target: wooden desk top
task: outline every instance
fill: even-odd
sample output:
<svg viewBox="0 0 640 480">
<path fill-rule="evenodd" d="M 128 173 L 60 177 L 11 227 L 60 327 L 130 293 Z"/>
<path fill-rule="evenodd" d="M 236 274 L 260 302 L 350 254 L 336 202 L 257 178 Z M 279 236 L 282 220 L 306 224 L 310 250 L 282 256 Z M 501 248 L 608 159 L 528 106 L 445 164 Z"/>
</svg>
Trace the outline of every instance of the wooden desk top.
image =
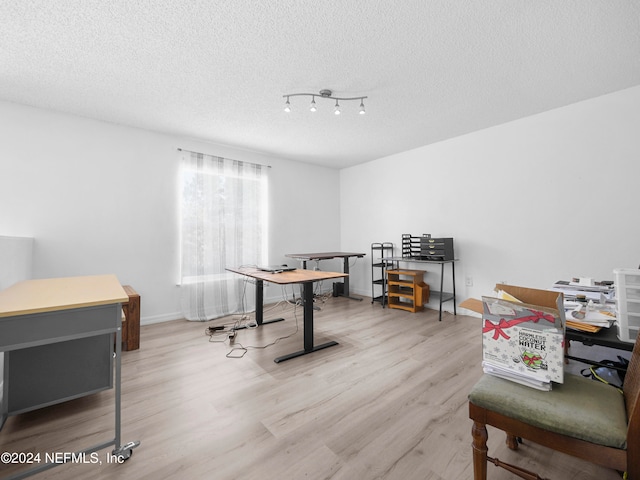
<svg viewBox="0 0 640 480">
<path fill-rule="evenodd" d="M 259 270 L 255 268 L 243 268 L 233 269 L 228 267 L 226 270 L 253 278 L 279 284 L 290 284 L 311 282 L 337 278 L 347 277 L 349 275 L 342 273 L 299 269 L 277 273 L 272 273 Z"/>
<path fill-rule="evenodd" d="M 56 311 L 77 308 L 128 302 L 128 296 L 115 275 L 98 275 L 96 276 L 87 276 L 29 280 L 17 283 L 4 290 L 0 291 L 0 317 L 4 317 Z"/>
<path fill-rule="evenodd" d="M 325 253 L 314 253 L 292 254 L 286 254 L 285 256 L 290 258 L 294 258 L 308 260 L 317 260 L 337 258 L 354 257 L 363 257 L 367 254 L 363 253 L 341 252 L 327 252 Z"/>
</svg>

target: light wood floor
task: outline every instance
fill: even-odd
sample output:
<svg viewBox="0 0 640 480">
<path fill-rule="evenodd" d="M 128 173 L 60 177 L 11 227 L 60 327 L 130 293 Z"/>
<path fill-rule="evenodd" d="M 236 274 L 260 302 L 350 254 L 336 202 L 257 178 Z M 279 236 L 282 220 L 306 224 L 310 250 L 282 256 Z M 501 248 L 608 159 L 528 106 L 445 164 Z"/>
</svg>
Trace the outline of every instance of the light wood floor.
<svg viewBox="0 0 640 480">
<path fill-rule="evenodd" d="M 204 329 L 209 325 L 229 322 L 227 318 L 208 323 L 177 321 L 141 327 L 141 350 L 123 353 L 122 442 L 141 440 L 132 457 L 123 465 L 105 464 L 110 447 L 98 453 L 102 465 L 66 464 L 36 476 L 40 479 L 234 479 L 433 480 L 471 479 L 471 425 L 467 409 L 467 393 L 481 374 L 480 319 L 446 313 L 441 323 L 432 309 L 414 314 L 373 305 L 367 297 L 362 302 L 330 297 L 315 316 L 315 343 L 337 339 L 340 345 L 276 365 L 273 358 L 302 349 L 302 310 L 275 308 L 268 316 L 284 316 L 287 321 L 239 332 L 237 341 L 243 345 L 263 346 L 295 331 L 298 316 L 299 332 L 265 349 L 249 349 L 243 358 L 227 358 L 229 343 L 210 343 Z M 35 452 L 72 452 L 113 437 L 113 390 L 10 418 L 0 433 L 0 451 Z M 536 472 L 548 479 L 620 479 L 618 474 L 531 444 L 524 444 L 518 453 L 505 448 L 503 433 L 490 429 L 489 450 L 492 455 Z M 515 478 L 507 472 L 489 464 L 489 478 L 494 480 Z M 0 478 L 16 471 L 0 464 Z"/>
</svg>

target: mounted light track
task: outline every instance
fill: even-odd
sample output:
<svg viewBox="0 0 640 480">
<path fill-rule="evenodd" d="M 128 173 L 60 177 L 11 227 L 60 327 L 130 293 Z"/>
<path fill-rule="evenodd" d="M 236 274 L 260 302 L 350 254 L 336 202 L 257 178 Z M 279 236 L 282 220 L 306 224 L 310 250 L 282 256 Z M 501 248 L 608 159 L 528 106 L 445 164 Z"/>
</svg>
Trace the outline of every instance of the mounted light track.
<svg viewBox="0 0 640 480">
<path fill-rule="evenodd" d="M 321 98 L 335 100 L 334 114 L 339 116 L 342 112 L 342 108 L 339 103 L 339 101 L 360 101 L 359 110 L 358 114 L 362 115 L 366 113 L 364 103 L 364 99 L 368 98 L 367 96 L 349 97 L 339 97 L 333 96 L 333 91 L 326 89 L 322 89 L 319 94 L 309 93 L 295 93 L 283 95 L 286 99 L 284 111 L 288 113 L 291 112 L 292 108 L 290 102 L 290 97 L 301 96 L 310 96 L 312 99 L 309 108 L 310 112 L 316 112 L 318 107 L 314 98 Z"/>
</svg>

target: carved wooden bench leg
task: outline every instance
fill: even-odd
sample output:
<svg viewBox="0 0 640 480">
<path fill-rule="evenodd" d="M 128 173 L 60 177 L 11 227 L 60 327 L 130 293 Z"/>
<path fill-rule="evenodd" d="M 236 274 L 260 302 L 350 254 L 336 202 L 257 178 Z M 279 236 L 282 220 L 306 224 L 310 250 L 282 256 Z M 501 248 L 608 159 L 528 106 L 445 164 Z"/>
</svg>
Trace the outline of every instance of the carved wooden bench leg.
<svg viewBox="0 0 640 480">
<path fill-rule="evenodd" d="M 487 480 L 487 448 L 486 444 L 488 437 L 487 430 L 485 424 L 475 421 L 474 422 L 472 428 L 472 434 L 473 440 L 472 444 L 473 454 L 473 458 L 474 480 Z"/>
<path fill-rule="evenodd" d="M 512 450 L 518 450 L 519 444 L 517 437 L 508 433 L 507 432 L 506 439 L 506 445 Z"/>
</svg>

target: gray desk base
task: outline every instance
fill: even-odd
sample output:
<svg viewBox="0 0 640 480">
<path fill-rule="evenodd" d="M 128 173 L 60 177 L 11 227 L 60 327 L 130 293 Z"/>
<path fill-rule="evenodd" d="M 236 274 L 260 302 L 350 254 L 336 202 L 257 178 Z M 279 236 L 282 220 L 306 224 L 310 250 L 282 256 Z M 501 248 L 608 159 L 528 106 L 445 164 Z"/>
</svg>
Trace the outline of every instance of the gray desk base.
<svg viewBox="0 0 640 480">
<path fill-rule="evenodd" d="M 313 318 L 313 282 L 303 282 L 303 293 L 304 337 L 303 339 L 304 349 L 299 351 L 276 358 L 273 362 L 278 363 L 305 355 L 333 346 L 338 345 L 338 342 L 332 341 L 319 345 L 314 345 L 314 334 L 313 329 L 314 325 Z"/>
<path fill-rule="evenodd" d="M 113 375 L 115 362 L 115 435 L 113 439 L 77 452 L 87 454 L 114 445 L 113 455 L 123 460 L 128 459 L 140 442 L 136 441 L 121 445 L 121 304 L 98 306 L 0 318 L 0 352 L 4 354 L 3 393 L 0 408 L 0 430 L 9 416 L 14 415 L 88 395 L 114 386 Z M 25 478 L 54 467 L 59 463 L 45 463 L 34 468 L 9 476 L 5 480 Z M 115 359 L 113 348 L 115 344 Z"/>
</svg>

